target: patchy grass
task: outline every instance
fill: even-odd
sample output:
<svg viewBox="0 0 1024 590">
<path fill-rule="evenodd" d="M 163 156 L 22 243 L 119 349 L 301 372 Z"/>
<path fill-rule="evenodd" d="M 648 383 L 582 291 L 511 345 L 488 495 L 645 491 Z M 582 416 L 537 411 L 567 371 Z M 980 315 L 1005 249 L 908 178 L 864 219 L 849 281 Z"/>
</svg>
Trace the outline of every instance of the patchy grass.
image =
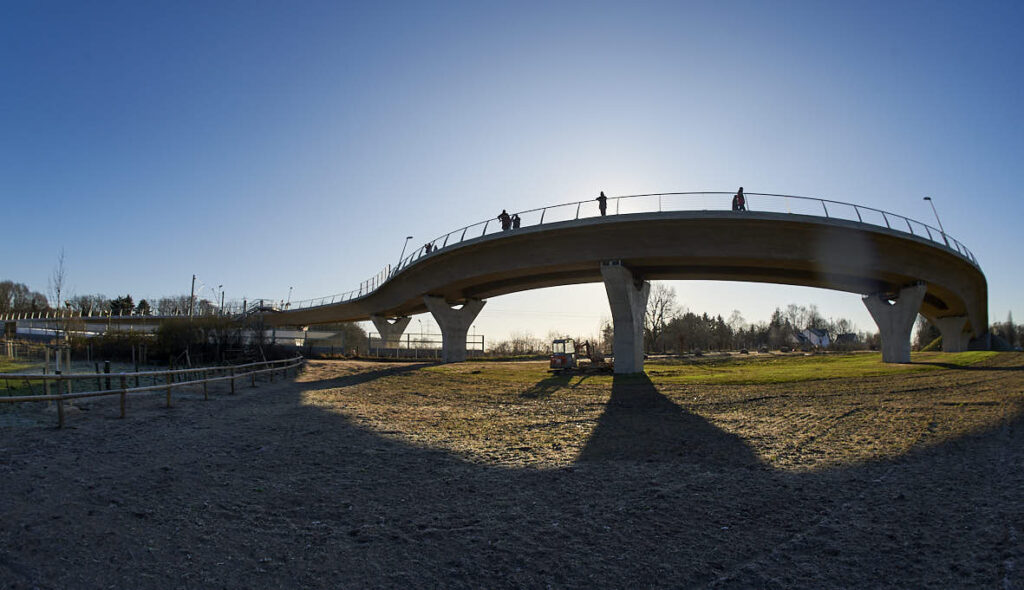
<svg viewBox="0 0 1024 590">
<path fill-rule="evenodd" d="M 713 431 L 734 435 L 757 461 L 784 469 L 814 469 L 900 455 L 914 448 L 985 429 L 1020 411 L 1024 396 L 1018 389 L 991 386 L 985 375 L 1020 379 L 1021 373 L 995 367 L 1022 357 L 981 351 L 956 354 L 915 353 L 912 365 L 883 365 L 878 354 L 757 356 L 649 362 L 645 376 L 550 373 L 545 362 L 465 363 L 450 365 L 389 365 L 377 378 L 349 387 L 308 391 L 303 395 L 309 404 L 326 406 L 391 438 L 452 451 L 472 461 L 509 466 L 558 467 L 592 456 L 616 456 L 629 447 L 636 459 L 688 453 L 687 448 L 705 444 L 685 433 Z M 657 410 L 607 426 L 609 412 L 636 403 Z M 317 380 L 321 367 L 315 367 L 307 376 Z"/>
<path fill-rule="evenodd" d="M 0 358 L 0 373 L 12 373 L 25 372 L 35 367 L 39 367 L 39 363 L 32 363 L 4 358 Z"/>
<path fill-rule="evenodd" d="M 987 351 L 970 351 L 951 354 L 938 352 L 924 353 L 912 353 L 911 364 L 888 364 L 882 362 L 880 353 L 865 353 L 810 355 L 768 355 L 713 357 L 649 363 L 646 372 L 654 382 L 716 384 L 750 384 L 789 383 L 830 379 L 845 379 L 896 375 L 972 365 L 993 357 L 998 353 Z"/>
<path fill-rule="evenodd" d="M 763 354 L 744 356 L 730 355 L 648 360 L 645 364 L 645 373 L 656 384 L 682 383 L 705 384 L 752 384 L 789 383 L 830 379 L 843 379 L 884 376 L 969 366 L 991 358 L 998 353 L 987 351 L 971 351 L 959 353 L 913 353 L 911 364 L 887 364 L 882 362 L 880 353 L 820 354 L 814 355 L 792 354 L 783 355 Z M 536 383 L 544 380 L 578 382 L 583 379 L 596 383 L 611 383 L 613 376 L 604 374 L 573 374 L 567 379 L 549 371 L 547 361 L 528 363 L 476 362 L 429 367 L 426 371 L 443 374 L 459 384 L 476 387 L 481 380 L 507 384 L 520 383 Z"/>
</svg>

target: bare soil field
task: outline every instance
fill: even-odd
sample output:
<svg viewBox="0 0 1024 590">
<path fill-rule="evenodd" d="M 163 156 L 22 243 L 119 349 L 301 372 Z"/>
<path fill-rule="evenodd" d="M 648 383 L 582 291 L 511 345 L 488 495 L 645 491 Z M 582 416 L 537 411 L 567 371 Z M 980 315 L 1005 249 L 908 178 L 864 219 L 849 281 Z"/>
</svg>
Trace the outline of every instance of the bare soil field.
<svg viewBox="0 0 1024 590">
<path fill-rule="evenodd" d="M 158 394 L 130 399 L 128 418 L 119 420 L 116 397 L 78 404 L 59 431 L 53 413 L 39 407 L 0 408 L 0 585 L 9 588 L 583 587 L 843 588 L 1024 588 L 1024 354 L 1007 353 L 948 360 L 945 355 L 916 355 L 912 365 L 882 366 L 876 356 L 829 360 L 782 359 L 759 367 L 755 358 L 719 364 L 648 363 L 646 376 L 552 375 L 541 362 L 434 364 L 311 360 L 298 377 L 228 394 L 222 386 L 205 402 L 200 391 L 178 393 L 170 410 Z"/>
</svg>

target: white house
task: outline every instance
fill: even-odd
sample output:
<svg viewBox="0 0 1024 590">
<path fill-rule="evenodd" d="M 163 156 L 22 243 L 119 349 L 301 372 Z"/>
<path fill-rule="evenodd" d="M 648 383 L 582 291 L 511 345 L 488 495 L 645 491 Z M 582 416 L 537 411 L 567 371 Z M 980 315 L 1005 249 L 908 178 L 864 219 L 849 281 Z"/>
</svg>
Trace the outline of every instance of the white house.
<svg viewBox="0 0 1024 590">
<path fill-rule="evenodd" d="M 796 334 L 802 343 L 818 348 L 826 348 L 830 346 L 831 342 L 830 336 L 826 330 L 812 328 L 808 328 Z"/>
</svg>

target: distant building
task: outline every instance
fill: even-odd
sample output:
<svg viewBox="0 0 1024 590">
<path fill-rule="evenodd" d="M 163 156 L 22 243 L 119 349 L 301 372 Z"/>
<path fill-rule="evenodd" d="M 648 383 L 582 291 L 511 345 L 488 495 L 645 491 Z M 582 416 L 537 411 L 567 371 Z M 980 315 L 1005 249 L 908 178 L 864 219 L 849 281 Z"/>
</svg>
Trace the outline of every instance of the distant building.
<svg viewBox="0 0 1024 590">
<path fill-rule="evenodd" d="M 828 348 L 831 343 L 831 338 L 827 331 L 822 329 L 808 328 L 795 334 L 801 346 L 807 346 L 817 348 Z"/>
<path fill-rule="evenodd" d="M 837 335 L 833 343 L 838 346 L 841 345 L 850 347 L 860 345 L 860 339 L 856 333 L 845 333 Z"/>
</svg>

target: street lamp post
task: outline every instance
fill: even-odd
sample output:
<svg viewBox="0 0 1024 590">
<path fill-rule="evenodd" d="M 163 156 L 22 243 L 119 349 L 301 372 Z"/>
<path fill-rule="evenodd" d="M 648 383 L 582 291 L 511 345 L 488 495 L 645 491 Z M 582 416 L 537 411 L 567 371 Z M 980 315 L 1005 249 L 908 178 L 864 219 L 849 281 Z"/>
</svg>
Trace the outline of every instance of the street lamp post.
<svg viewBox="0 0 1024 590">
<path fill-rule="evenodd" d="M 406 249 L 409 240 L 410 240 L 414 237 L 410 235 L 406 237 L 398 263 L 395 268 L 395 272 L 397 272 L 399 268 L 404 257 L 404 253 Z"/>
<path fill-rule="evenodd" d="M 948 248 L 949 243 L 940 219 L 938 215 L 933 201 L 931 197 L 925 196 L 924 200 L 929 202 L 932 208 L 941 232 L 945 243 Z"/>
</svg>

